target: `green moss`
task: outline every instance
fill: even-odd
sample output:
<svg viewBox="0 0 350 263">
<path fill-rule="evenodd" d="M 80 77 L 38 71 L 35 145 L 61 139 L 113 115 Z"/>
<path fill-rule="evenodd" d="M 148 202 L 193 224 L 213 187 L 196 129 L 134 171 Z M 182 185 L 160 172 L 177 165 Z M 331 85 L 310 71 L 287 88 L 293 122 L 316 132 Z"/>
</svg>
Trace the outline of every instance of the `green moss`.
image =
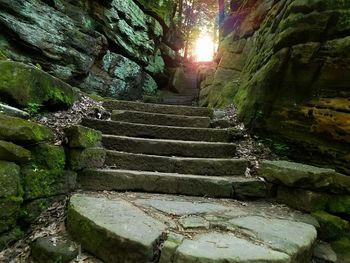
<svg viewBox="0 0 350 263">
<path fill-rule="evenodd" d="M 350 262 L 350 237 L 345 237 L 330 243 L 332 247 L 336 253 L 337 254 L 338 260 L 337 262 Z"/>
<path fill-rule="evenodd" d="M 8 103 L 19 107 L 26 108 L 31 104 L 42 105 L 58 108 L 64 108 L 72 106 L 76 98 L 76 95 L 72 87 L 58 79 L 50 75 L 35 67 L 32 67 L 21 63 L 10 61 L 0 61 L 0 96 L 8 99 Z"/>
<path fill-rule="evenodd" d="M 318 221 L 320 225 L 320 237 L 325 240 L 334 240 L 338 239 L 342 237 L 350 230 L 350 226 L 349 222 L 338 217 L 323 211 L 319 211 L 312 213 L 312 216 L 316 218 Z"/>
<path fill-rule="evenodd" d="M 75 171 L 78 171 L 87 168 L 98 168 L 103 166 L 105 161 L 106 156 L 106 152 L 104 148 L 88 148 L 84 149 L 71 149 L 69 153 L 69 158 L 70 168 Z"/>
<path fill-rule="evenodd" d="M 69 146 L 72 148 L 86 148 L 98 146 L 100 145 L 102 138 L 102 133 L 99 131 L 85 127 L 77 125 L 65 129 L 65 133 L 67 137 L 69 142 Z"/>
<path fill-rule="evenodd" d="M 39 198 L 49 197 L 61 194 L 65 194 L 74 189 L 76 180 L 76 174 L 68 171 L 60 170 L 32 169 L 27 167 L 23 169 L 24 200 L 31 200 Z"/>
<path fill-rule="evenodd" d="M 32 155 L 32 161 L 35 166 L 42 169 L 55 170 L 63 170 L 65 167 L 66 159 L 64 149 L 62 146 L 57 146 L 49 144 L 45 143 L 47 144 L 41 144 L 31 149 Z"/>
<path fill-rule="evenodd" d="M 0 161 L 0 198 L 6 198 L 10 196 L 17 196 L 21 194 L 20 174 L 20 170 L 19 166 L 15 164 L 10 162 Z"/>
<path fill-rule="evenodd" d="M 0 62 L 2 60 L 6 60 L 7 58 L 7 57 L 4 52 L 4 51 L 0 49 Z"/>
<path fill-rule="evenodd" d="M 350 196 L 332 196 L 327 205 L 327 210 L 331 213 L 336 213 L 334 214 L 341 213 L 350 214 Z"/>
<path fill-rule="evenodd" d="M 22 144 L 29 144 L 36 143 L 44 141 L 49 141 L 53 140 L 54 136 L 51 130 L 44 126 L 30 121 L 24 120 L 20 118 L 8 116 L 0 113 L 0 139 L 17 143 Z"/>
</svg>

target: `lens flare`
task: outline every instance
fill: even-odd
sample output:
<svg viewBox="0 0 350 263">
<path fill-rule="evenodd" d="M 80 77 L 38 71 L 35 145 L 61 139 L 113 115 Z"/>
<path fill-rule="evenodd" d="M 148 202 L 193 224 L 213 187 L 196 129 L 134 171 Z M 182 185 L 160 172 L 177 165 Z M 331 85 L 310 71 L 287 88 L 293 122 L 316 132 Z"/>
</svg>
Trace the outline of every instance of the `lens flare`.
<svg viewBox="0 0 350 263">
<path fill-rule="evenodd" d="M 213 60 L 215 43 L 211 37 L 207 35 L 205 35 L 200 37 L 199 37 L 196 42 L 195 51 L 195 57 L 197 62 L 208 62 Z"/>
</svg>

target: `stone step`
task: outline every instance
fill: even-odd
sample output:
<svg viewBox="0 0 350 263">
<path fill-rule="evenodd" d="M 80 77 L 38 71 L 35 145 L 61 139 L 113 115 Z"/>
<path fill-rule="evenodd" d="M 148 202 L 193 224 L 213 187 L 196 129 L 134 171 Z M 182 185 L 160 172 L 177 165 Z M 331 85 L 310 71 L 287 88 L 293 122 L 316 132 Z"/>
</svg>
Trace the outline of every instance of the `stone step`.
<svg viewBox="0 0 350 263">
<path fill-rule="evenodd" d="M 199 197 L 193 197 L 137 193 L 112 193 L 106 194 L 102 193 L 76 194 L 72 196 L 68 207 L 67 222 L 67 228 L 71 235 L 81 244 L 83 249 L 109 263 L 143 263 L 148 262 L 171 263 L 206 263 L 210 262 L 217 263 L 225 262 L 246 263 L 307 263 L 311 262 L 312 251 L 318 233 L 312 224 L 314 220 L 308 215 L 291 210 L 283 209 L 273 204 L 265 202 L 237 202 Z"/>
<path fill-rule="evenodd" d="M 148 124 L 169 126 L 186 127 L 190 127 L 209 128 L 211 121 L 209 117 L 188 116 L 182 115 L 171 115 L 155 113 L 151 113 L 135 111 L 116 110 L 112 112 L 112 117 L 111 117 L 113 121 L 117 121 L 133 123 L 137 123 Z"/>
<path fill-rule="evenodd" d="M 128 110 L 135 111 L 148 112 L 166 114 L 182 115 L 191 116 L 200 116 L 211 117 L 213 114 L 213 110 L 208 108 L 202 107 L 177 106 L 171 105 L 145 103 L 127 101 L 109 100 L 103 103 L 103 106 L 108 110 Z"/>
<path fill-rule="evenodd" d="M 91 197 L 77 194 L 71 197 L 68 211 L 67 228 L 74 239 L 82 243 L 85 249 L 107 262 L 116 262 L 120 263 L 125 262 L 151 262 L 154 256 L 154 249 L 159 242 L 166 228 L 162 223 L 148 216 L 143 212 L 127 202 L 122 200 L 114 201 L 105 198 Z"/>
<path fill-rule="evenodd" d="M 236 150 L 236 145 L 232 143 L 220 143 L 208 142 L 188 141 L 174 140 L 152 139 L 139 138 L 113 135 L 103 135 L 102 141 L 105 148 L 111 150 L 135 153 L 141 153 L 153 155 L 178 156 L 187 157 L 221 158 L 234 157 Z"/>
<path fill-rule="evenodd" d="M 239 199 L 252 198 L 259 198 L 266 197 L 267 192 L 265 183 L 259 179 L 240 177 L 222 177 L 178 174 L 174 173 L 165 173 L 127 170 L 109 169 L 87 169 L 80 173 L 78 180 L 83 189 L 97 191 L 137 191 L 157 193 L 176 194 L 195 196 L 201 196 L 221 198 L 235 198 Z"/>
<path fill-rule="evenodd" d="M 148 171 L 153 171 L 169 173 L 194 174 L 212 176 L 243 176 L 248 166 L 249 162 L 244 159 L 231 159 L 197 158 L 191 158 L 171 157 L 152 155 L 130 153 L 114 151 L 107 151 L 107 155 L 105 164 L 108 166 L 119 169 L 137 170 Z"/>
<path fill-rule="evenodd" d="M 199 141 L 218 142 L 230 142 L 242 138 L 242 131 L 235 129 L 221 129 L 203 128 L 185 127 L 165 126 L 145 124 L 123 122 L 99 120 L 95 119 L 82 119 L 82 125 L 101 131 L 104 134 L 124 136 L 146 138 L 162 139 L 181 140 Z"/>
</svg>

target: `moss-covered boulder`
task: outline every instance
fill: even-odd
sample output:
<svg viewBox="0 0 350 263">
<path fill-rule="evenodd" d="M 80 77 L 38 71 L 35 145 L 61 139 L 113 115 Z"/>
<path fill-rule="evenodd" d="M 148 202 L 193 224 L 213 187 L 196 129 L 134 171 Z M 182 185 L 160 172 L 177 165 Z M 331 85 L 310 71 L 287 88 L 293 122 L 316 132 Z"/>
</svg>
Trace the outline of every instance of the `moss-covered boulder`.
<svg viewBox="0 0 350 263">
<path fill-rule="evenodd" d="M 64 194 L 68 193 L 74 189 L 76 184 L 76 173 L 70 171 L 60 170 L 48 170 L 42 169 L 25 167 L 22 172 L 24 192 L 24 200 L 31 200 L 39 198 L 49 197 L 57 195 Z"/>
<path fill-rule="evenodd" d="M 325 240 L 336 240 L 340 238 L 345 236 L 350 230 L 350 225 L 348 221 L 344 220 L 339 217 L 335 216 L 323 211 L 317 211 L 312 213 L 312 216 L 316 218 L 318 221 L 320 225 L 320 237 Z"/>
<path fill-rule="evenodd" d="M 20 118 L 8 116 L 0 113 L 0 140 L 10 141 L 21 144 L 31 144 L 40 142 L 45 141 L 53 141 L 54 135 L 50 129 L 44 126 L 30 121 L 24 120 Z"/>
<path fill-rule="evenodd" d="M 33 164 L 37 166 L 38 168 L 52 170 L 62 170 L 65 168 L 66 158 L 64 149 L 62 146 L 58 146 L 46 143 L 36 146 L 31 149 L 32 155 L 32 160 Z"/>
<path fill-rule="evenodd" d="M 346 214 L 350 215 L 350 195 L 342 196 L 343 195 L 340 195 L 336 196 L 332 196 L 329 200 L 327 204 L 327 209 L 330 213 L 339 214 Z"/>
<path fill-rule="evenodd" d="M 159 20 L 159 21 L 164 27 L 169 28 L 171 24 L 174 12 L 173 11 L 173 10 L 175 6 L 175 2 L 172 0 L 154 0 L 150 1 L 144 0 L 137 0 L 135 1 L 142 5 L 143 9 L 145 9 L 147 13 L 150 13 Z"/>
<path fill-rule="evenodd" d="M 338 262 L 343 262 L 345 263 L 350 262 L 350 237 L 344 237 L 340 239 L 332 242 L 331 245 L 334 250 L 337 254 L 338 260 Z"/>
<path fill-rule="evenodd" d="M 19 166 L 15 164 L 10 162 L 0 161 L 0 198 L 11 196 L 16 196 L 20 193 L 21 189 L 20 182 L 20 170 Z"/>
<path fill-rule="evenodd" d="M 28 162 L 31 156 L 31 152 L 27 150 L 22 147 L 12 143 L 0 140 L 0 160 L 3 160 L 18 163 L 24 163 Z"/>
<path fill-rule="evenodd" d="M 20 168 L 15 164 L 10 162 L 0 161 L 0 233 L 8 230 L 15 225 L 15 223 L 22 201 L 22 193 L 20 181 Z"/>
<path fill-rule="evenodd" d="M 302 189 L 292 188 L 288 188 L 279 185 L 277 193 L 277 202 L 285 204 L 291 207 L 300 210 L 311 212 L 325 209 L 329 199 L 329 195 L 324 193 L 319 193 Z"/>
<path fill-rule="evenodd" d="M 86 148 L 100 146 L 102 138 L 102 133 L 99 131 L 93 129 L 78 125 L 76 125 L 65 129 L 65 134 L 68 139 L 69 147 L 74 148 Z"/>
<path fill-rule="evenodd" d="M 7 103 L 24 108 L 32 103 L 56 108 L 66 108 L 72 106 L 76 98 L 76 94 L 71 86 L 37 68 L 20 63 L 11 61 L 0 61 L 0 98 Z"/>
<path fill-rule="evenodd" d="M 105 162 L 106 154 L 106 150 L 103 148 L 88 148 L 84 149 L 71 149 L 69 153 L 69 160 L 70 168 L 73 170 L 78 171 L 87 168 L 98 168 L 103 166 Z"/>
<path fill-rule="evenodd" d="M 36 239 L 31 245 L 32 255 L 36 263 L 65 263 L 70 262 L 77 257 L 78 253 L 78 246 L 74 242 L 63 236 L 49 236 Z"/>
</svg>

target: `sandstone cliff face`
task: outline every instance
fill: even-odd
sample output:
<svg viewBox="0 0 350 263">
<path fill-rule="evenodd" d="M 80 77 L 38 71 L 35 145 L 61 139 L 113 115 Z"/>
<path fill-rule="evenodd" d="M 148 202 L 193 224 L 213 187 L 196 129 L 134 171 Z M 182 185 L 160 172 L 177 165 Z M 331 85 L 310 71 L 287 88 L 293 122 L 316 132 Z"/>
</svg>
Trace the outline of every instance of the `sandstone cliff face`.
<svg viewBox="0 0 350 263">
<path fill-rule="evenodd" d="M 51 74 L 68 83 L 88 92 L 93 92 L 103 96 L 118 98 L 138 99 L 142 94 L 153 94 L 157 88 L 156 79 L 163 76 L 165 65 L 161 48 L 167 47 L 163 40 L 169 35 L 172 18 L 172 1 L 152 1 L 152 5 L 143 3 L 143 1 L 123 0 L 106 0 L 102 1 L 86 0 L 47 0 L 43 1 L 35 0 L 0 0 L 0 59 L 11 59 L 16 61 L 38 65 Z"/>
<path fill-rule="evenodd" d="M 310 0 L 252 0 L 248 1 L 234 1 L 232 14 L 227 20 L 223 29 L 225 37 L 221 44 L 217 59 L 219 63 L 217 69 L 202 83 L 201 104 L 213 107 L 221 107 L 234 102 L 242 120 L 251 127 L 270 136 L 276 136 L 297 145 L 296 149 L 299 157 L 317 164 L 332 161 L 335 167 L 350 172 L 350 7 L 350 1 Z"/>
</svg>

